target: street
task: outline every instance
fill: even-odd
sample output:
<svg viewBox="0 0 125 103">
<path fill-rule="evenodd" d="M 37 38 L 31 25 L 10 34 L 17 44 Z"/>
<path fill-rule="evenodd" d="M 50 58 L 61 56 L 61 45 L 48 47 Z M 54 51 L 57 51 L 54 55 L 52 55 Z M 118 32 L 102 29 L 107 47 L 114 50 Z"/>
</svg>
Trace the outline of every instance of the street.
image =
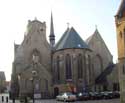
<svg viewBox="0 0 125 103">
<path fill-rule="evenodd" d="M 69 103 L 120 103 L 120 100 L 118 99 L 113 99 L 109 100 L 95 100 L 91 101 L 93 100 L 87 101 L 80 101 L 70 102 L 66 102 Z M 56 99 L 52 99 L 50 100 L 38 100 L 34 102 L 37 103 L 63 103 L 65 102 L 59 101 L 54 100 Z M 16 101 L 16 103 L 21 103 L 18 101 Z M 12 103 L 12 101 L 9 101 L 9 103 Z M 28 102 L 31 103 L 32 103 L 32 101 Z M 2 102 L 5 103 L 7 102 Z M 1 103 L 1 102 L 0 101 L 0 103 Z"/>
<path fill-rule="evenodd" d="M 118 99 L 110 99 L 108 100 L 96 100 L 82 101 L 77 101 L 71 103 L 120 103 L 120 100 Z M 46 99 L 48 100 L 44 99 L 42 100 L 35 100 L 35 103 L 65 103 L 61 101 L 57 101 L 54 99 Z M 8 94 L 0 94 L 0 103 L 11 103 L 13 102 L 10 100 L 8 102 L 6 101 L 6 97 L 10 97 L 9 96 Z M 19 100 L 16 100 L 15 103 L 20 103 Z M 4 98 L 3 102 L 2 101 L 2 95 Z M 32 100 L 30 100 L 29 103 L 32 103 Z M 72 102 L 68 102 L 66 103 L 70 103 Z"/>
</svg>

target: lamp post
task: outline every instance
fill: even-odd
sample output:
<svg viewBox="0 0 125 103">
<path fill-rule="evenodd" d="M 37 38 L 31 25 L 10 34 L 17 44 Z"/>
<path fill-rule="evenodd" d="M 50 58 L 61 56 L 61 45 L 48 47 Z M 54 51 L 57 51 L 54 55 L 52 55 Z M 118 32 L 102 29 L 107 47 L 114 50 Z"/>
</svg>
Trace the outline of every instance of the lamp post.
<svg viewBox="0 0 125 103">
<path fill-rule="evenodd" d="M 33 98 L 33 103 L 35 103 L 34 92 L 34 80 L 37 75 L 37 71 L 33 70 L 32 71 L 32 77 L 30 79 L 32 83 L 32 86 L 33 90 L 32 88 Z"/>
</svg>

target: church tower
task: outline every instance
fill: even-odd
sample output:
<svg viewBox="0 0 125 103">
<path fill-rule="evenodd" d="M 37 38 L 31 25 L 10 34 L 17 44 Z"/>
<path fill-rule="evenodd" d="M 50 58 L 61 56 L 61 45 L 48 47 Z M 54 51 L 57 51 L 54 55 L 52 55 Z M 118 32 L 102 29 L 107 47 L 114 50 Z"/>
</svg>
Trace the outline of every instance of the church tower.
<svg viewBox="0 0 125 103">
<path fill-rule="evenodd" d="M 115 17 L 116 28 L 117 34 L 117 40 L 118 54 L 118 62 L 119 76 L 120 88 L 120 92 L 121 98 L 120 96 L 121 102 L 121 103 L 125 103 L 125 0 L 122 0 L 119 8 Z"/>
<path fill-rule="evenodd" d="M 51 13 L 51 17 L 50 30 L 49 41 L 50 39 L 51 50 L 55 49 L 54 48 L 55 42 L 55 40 L 54 27 L 53 23 L 53 20 L 52 11 Z"/>
</svg>

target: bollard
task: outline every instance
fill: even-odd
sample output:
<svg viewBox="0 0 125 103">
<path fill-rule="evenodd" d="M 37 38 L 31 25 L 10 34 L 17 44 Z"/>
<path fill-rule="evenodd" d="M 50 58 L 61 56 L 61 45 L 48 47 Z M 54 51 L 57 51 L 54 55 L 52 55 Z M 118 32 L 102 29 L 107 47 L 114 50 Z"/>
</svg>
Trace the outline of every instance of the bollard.
<svg viewBox="0 0 125 103">
<path fill-rule="evenodd" d="M 12 101 L 14 102 L 12 103 L 15 103 L 15 98 L 14 97 Z"/>
<path fill-rule="evenodd" d="M 6 98 L 6 103 L 8 103 L 8 95 Z"/>
<path fill-rule="evenodd" d="M 4 102 L 4 96 L 2 96 L 2 102 Z"/>
</svg>

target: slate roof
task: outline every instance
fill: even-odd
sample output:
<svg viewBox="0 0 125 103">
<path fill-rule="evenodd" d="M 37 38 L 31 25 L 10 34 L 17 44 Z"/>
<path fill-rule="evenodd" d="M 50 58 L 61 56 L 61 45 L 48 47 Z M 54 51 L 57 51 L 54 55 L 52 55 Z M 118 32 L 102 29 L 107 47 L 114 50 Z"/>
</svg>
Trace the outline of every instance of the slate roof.
<svg viewBox="0 0 125 103">
<path fill-rule="evenodd" d="M 1 80 L 5 80 L 5 78 L 6 80 L 5 75 L 3 71 L 0 71 L 0 78 Z"/>
<path fill-rule="evenodd" d="M 72 26 L 71 28 L 67 28 L 67 30 L 66 30 L 61 38 L 57 44 L 56 43 L 55 49 L 58 50 L 69 48 L 85 48 L 89 49 L 89 47 L 82 39 L 79 35 Z"/>
<path fill-rule="evenodd" d="M 120 16 L 118 17 L 123 16 L 121 15 L 124 10 L 125 12 L 125 0 L 122 0 L 118 10 L 116 16 Z"/>
<path fill-rule="evenodd" d="M 115 64 L 109 64 L 103 72 L 96 78 L 95 83 L 98 84 L 102 84 L 107 82 L 107 77 L 113 70 L 115 66 Z"/>
</svg>

